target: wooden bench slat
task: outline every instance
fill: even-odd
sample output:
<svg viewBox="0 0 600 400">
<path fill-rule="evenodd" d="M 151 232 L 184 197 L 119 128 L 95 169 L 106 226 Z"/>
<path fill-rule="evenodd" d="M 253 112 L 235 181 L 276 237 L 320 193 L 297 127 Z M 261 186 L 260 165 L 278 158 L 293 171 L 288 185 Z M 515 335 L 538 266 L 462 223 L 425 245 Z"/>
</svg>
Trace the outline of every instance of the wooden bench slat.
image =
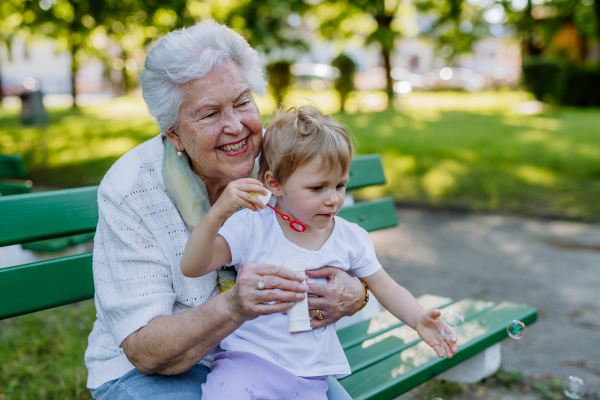
<svg viewBox="0 0 600 400">
<path fill-rule="evenodd" d="M 418 335 L 411 327 L 403 325 L 390 330 L 383 331 L 378 335 L 361 343 L 361 344 L 345 350 L 346 355 L 350 364 L 352 372 L 354 373 L 390 356 L 411 347 L 421 340 Z M 494 302 L 465 299 L 442 308 L 442 312 L 451 310 L 459 313 L 463 315 L 467 321 L 472 319 L 495 306 Z"/>
<path fill-rule="evenodd" d="M 94 294 L 94 288 L 92 272 L 92 253 L 84 254 L 0 269 L 0 319 L 3 319 L 92 298 Z"/>
<path fill-rule="evenodd" d="M 25 166 L 23 161 L 20 156 L 14 155 L 10 155 L 0 154 L 0 176 L 8 178 L 21 178 L 25 176 L 26 172 Z"/>
<path fill-rule="evenodd" d="M 378 200 L 362 202 L 343 208 L 339 211 L 338 215 L 346 220 L 357 224 L 369 232 L 382 229 L 396 226 L 398 222 L 396 212 L 395 205 L 391 197 L 386 197 Z"/>
<path fill-rule="evenodd" d="M 346 328 L 337 331 L 338 338 L 344 350 L 361 343 L 367 340 L 379 335 L 384 332 L 394 329 L 404 324 L 390 313 L 386 309 L 376 316 L 368 320 L 360 322 Z M 428 310 L 447 306 L 453 303 L 452 299 L 433 295 L 424 295 L 417 298 L 417 300 L 424 308 Z"/>
<path fill-rule="evenodd" d="M 97 187 L 82 188 L 4 197 L 0 197 L 0 246 L 19 244 L 65 236 L 91 232 L 95 231 L 98 220 L 97 193 Z"/>
<path fill-rule="evenodd" d="M 369 186 L 385 184 L 386 180 L 382 164 L 381 158 L 379 154 L 357 156 L 353 158 L 350 170 L 350 179 L 347 185 L 347 189 L 351 190 Z"/>
<path fill-rule="evenodd" d="M 498 305 L 480 314 L 475 318 L 465 323 L 463 335 L 459 336 L 459 350 L 452 359 L 446 359 L 440 360 L 428 346 L 421 341 L 406 349 L 340 380 L 341 383 L 353 399 L 360 400 L 375 399 L 380 400 L 393 399 L 400 394 L 408 391 L 482 351 L 507 337 L 506 327 L 514 320 L 519 320 L 528 325 L 534 322 L 537 318 L 537 310 L 529 306 L 506 302 Z M 486 321 L 485 325 L 480 324 L 482 320 Z"/>
</svg>

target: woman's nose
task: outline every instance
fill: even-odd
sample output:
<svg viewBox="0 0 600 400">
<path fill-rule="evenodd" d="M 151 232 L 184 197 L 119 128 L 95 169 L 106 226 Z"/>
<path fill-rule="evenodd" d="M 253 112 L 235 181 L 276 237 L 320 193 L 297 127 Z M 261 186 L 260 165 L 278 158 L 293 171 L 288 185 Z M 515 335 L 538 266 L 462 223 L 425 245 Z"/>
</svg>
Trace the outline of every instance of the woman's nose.
<svg viewBox="0 0 600 400">
<path fill-rule="evenodd" d="M 237 113 L 232 110 L 229 110 L 223 113 L 223 132 L 229 134 L 236 135 L 240 134 L 243 130 L 243 125 L 240 117 Z"/>
</svg>

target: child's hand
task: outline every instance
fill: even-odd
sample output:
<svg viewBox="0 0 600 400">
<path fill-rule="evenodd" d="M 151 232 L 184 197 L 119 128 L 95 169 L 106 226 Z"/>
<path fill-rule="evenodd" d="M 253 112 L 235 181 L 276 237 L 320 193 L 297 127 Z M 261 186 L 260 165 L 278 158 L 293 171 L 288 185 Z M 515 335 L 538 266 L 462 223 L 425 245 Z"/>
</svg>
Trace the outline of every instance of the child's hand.
<svg viewBox="0 0 600 400">
<path fill-rule="evenodd" d="M 234 214 L 239 207 L 244 207 L 256 211 L 266 206 L 254 195 L 249 193 L 252 192 L 263 194 L 267 194 L 266 190 L 259 181 L 251 178 L 243 178 L 229 183 L 217 201 L 213 206 L 210 211 L 216 214 L 220 218 L 224 219 L 229 217 Z"/>
<path fill-rule="evenodd" d="M 440 358 L 444 358 L 444 351 L 448 358 L 452 358 L 453 354 L 457 352 L 456 335 L 450 335 L 450 339 L 445 338 L 438 330 L 438 326 L 441 321 L 444 325 L 444 330 L 449 333 L 452 328 L 440 320 L 441 312 L 436 309 L 427 312 L 422 315 L 416 327 L 417 332 L 424 342 L 434 349 L 436 353 Z"/>
</svg>

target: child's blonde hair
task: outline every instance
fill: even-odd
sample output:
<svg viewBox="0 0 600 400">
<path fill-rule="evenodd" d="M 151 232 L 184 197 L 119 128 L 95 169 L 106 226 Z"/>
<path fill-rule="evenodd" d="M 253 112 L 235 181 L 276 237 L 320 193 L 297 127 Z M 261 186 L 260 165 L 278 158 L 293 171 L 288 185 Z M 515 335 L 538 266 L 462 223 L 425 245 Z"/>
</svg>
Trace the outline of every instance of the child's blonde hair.
<svg viewBox="0 0 600 400">
<path fill-rule="evenodd" d="M 302 106 L 297 108 L 293 107 L 284 112 L 280 111 L 270 123 L 263 138 L 262 145 L 262 151 L 259 162 L 259 178 L 264 184 L 266 171 L 272 171 L 279 184 L 284 184 L 296 169 L 303 166 L 319 156 L 325 170 L 345 172 L 349 170 L 353 154 L 353 139 L 347 128 L 328 115 L 324 115 L 316 106 Z"/>
</svg>

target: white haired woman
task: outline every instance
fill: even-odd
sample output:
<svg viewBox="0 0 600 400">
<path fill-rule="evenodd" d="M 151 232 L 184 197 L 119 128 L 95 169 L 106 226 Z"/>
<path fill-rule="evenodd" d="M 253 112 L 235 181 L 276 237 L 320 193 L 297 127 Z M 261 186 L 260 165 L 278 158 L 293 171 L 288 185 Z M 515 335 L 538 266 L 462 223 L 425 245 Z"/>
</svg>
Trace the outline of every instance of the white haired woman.
<svg viewBox="0 0 600 400">
<path fill-rule="evenodd" d="M 251 92 L 263 93 L 266 86 L 258 55 L 243 38 L 226 27 L 210 21 L 169 33 L 149 52 L 141 79 L 144 98 L 162 133 L 130 151 L 115 163 L 103 180 L 98 191 L 99 220 L 95 241 L 93 264 L 97 315 L 85 355 L 89 386 L 95 399 L 150 399 L 201 400 L 201 389 L 220 342 L 245 322 L 259 316 L 286 311 L 309 293 L 309 309 L 314 318 L 318 309 L 324 319 L 312 319 L 312 327 L 320 327 L 356 312 L 364 303 L 365 290 L 362 284 L 337 268 L 326 267 L 307 273 L 314 278 L 327 278 L 327 283 L 306 285 L 294 272 L 273 265 L 245 264 L 231 289 L 220 294 L 216 271 L 201 278 L 186 278 L 181 273 L 180 260 L 190 233 L 230 182 L 256 173 L 255 160 L 261 150 L 262 122 Z M 328 400 L 350 399 L 336 379 L 329 379 Z"/>
</svg>

